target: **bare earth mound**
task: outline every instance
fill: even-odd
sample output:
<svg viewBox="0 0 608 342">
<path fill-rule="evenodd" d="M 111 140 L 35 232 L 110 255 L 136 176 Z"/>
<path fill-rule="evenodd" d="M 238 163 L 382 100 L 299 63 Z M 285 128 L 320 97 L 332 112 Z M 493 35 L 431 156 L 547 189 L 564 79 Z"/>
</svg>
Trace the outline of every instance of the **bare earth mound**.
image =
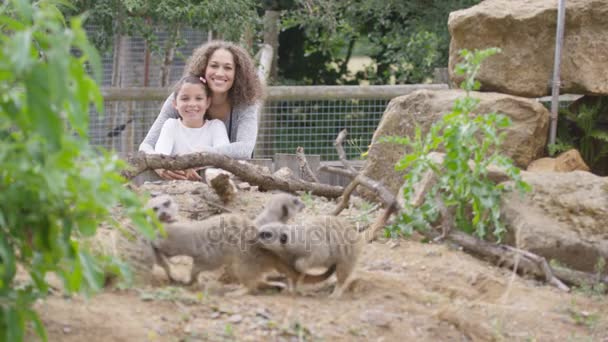
<svg viewBox="0 0 608 342">
<path fill-rule="evenodd" d="M 284 341 L 299 340 L 480 341 L 496 340 L 547 341 L 581 340 L 608 341 L 608 299 L 584 292 L 565 293 L 536 281 L 515 276 L 509 271 L 484 263 L 451 246 L 425 244 L 411 240 L 373 242 L 366 246 L 359 265 L 358 279 L 342 299 L 327 299 L 334 282 L 305 289 L 302 295 L 271 292 L 255 296 L 230 296 L 229 291 L 238 287 L 217 281 L 217 272 L 205 274 L 191 287 L 169 287 L 161 279 L 155 284 L 144 284 L 128 290 L 108 289 L 88 300 L 78 297 L 67 299 L 60 295 L 52 295 L 37 306 L 48 329 L 49 341 L 194 341 L 241 340 L 250 341 L 273 340 Z M 241 211 L 248 215 L 259 210 L 266 195 L 256 192 L 246 192 L 236 201 Z M 304 195 L 308 207 L 302 215 L 330 213 L 335 204 L 320 198 Z M 368 225 L 376 213 L 368 214 L 370 205 L 360 202 L 342 214 Z"/>
</svg>

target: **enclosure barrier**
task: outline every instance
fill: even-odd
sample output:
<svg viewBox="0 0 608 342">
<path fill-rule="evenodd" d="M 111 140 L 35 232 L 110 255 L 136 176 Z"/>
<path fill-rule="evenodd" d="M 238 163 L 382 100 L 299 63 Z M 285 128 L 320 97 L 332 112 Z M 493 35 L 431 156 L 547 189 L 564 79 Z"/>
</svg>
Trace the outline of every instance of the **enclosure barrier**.
<svg viewBox="0 0 608 342">
<path fill-rule="evenodd" d="M 418 84 L 414 85 L 349 86 L 275 86 L 267 87 L 264 107 L 260 114 L 258 138 L 254 154 L 255 158 L 271 158 L 277 153 L 294 153 L 298 146 L 304 147 L 306 154 L 318 154 L 323 161 L 339 159 L 332 144 L 340 130 L 347 129 L 349 134 L 344 147 L 350 159 L 359 159 L 362 152 L 366 151 L 375 130 L 390 99 L 422 89 L 438 90 L 448 88 L 447 84 Z M 148 130 L 157 116 L 163 103 L 168 96 L 170 90 L 163 88 L 102 88 L 105 104 L 103 115 L 92 110 L 90 121 L 90 136 L 92 144 L 122 153 L 135 152 Z"/>
</svg>

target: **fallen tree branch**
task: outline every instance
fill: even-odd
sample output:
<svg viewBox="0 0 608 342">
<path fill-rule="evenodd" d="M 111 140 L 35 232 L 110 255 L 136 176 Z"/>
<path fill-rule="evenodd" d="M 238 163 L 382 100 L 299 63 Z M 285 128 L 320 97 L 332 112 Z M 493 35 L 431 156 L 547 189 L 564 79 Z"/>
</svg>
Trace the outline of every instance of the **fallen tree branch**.
<svg viewBox="0 0 608 342">
<path fill-rule="evenodd" d="M 320 196 L 331 198 L 337 198 L 343 193 L 343 187 L 291 179 L 287 180 L 276 177 L 268 173 L 262 168 L 244 161 L 236 160 L 226 156 L 214 153 L 204 152 L 190 154 L 178 156 L 172 156 L 157 154 L 147 154 L 140 152 L 129 156 L 128 161 L 130 168 L 122 172 L 123 177 L 129 180 L 147 169 L 156 169 L 160 168 L 173 170 L 180 169 L 185 169 L 203 166 L 213 166 L 230 172 L 241 179 L 251 184 L 257 185 L 268 190 L 280 190 L 288 192 L 305 191 Z"/>
<path fill-rule="evenodd" d="M 347 170 L 340 168 L 333 167 L 325 165 L 321 166 L 317 169 L 317 172 L 326 172 L 333 173 L 347 177 L 353 179 L 357 176 L 357 173 L 353 173 Z"/>
<path fill-rule="evenodd" d="M 303 179 L 307 181 L 312 182 L 319 183 L 318 179 L 315 175 L 307 161 L 304 152 L 304 148 L 300 146 L 296 148 L 296 157 L 299 163 L 300 171 L 301 174 Z"/>
</svg>

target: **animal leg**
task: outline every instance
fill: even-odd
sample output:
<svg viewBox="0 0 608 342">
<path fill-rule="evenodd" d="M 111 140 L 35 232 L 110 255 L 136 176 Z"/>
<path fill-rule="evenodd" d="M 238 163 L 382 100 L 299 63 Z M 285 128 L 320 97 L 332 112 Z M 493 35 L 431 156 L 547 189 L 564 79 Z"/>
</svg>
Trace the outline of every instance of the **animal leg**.
<svg viewBox="0 0 608 342">
<path fill-rule="evenodd" d="M 155 260 L 155 263 L 162 267 L 164 269 L 165 273 L 171 282 L 177 282 L 177 280 L 172 277 L 169 264 L 166 256 L 159 250 L 153 246 L 152 248 Z"/>
<path fill-rule="evenodd" d="M 330 298 L 338 298 L 342 296 L 343 292 L 347 289 L 354 279 L 353 280 L 354 263 L 341 263 L 337 265 L 336 270 L 337 282 L 333 292 L 330 296 Z"/>
</svg>

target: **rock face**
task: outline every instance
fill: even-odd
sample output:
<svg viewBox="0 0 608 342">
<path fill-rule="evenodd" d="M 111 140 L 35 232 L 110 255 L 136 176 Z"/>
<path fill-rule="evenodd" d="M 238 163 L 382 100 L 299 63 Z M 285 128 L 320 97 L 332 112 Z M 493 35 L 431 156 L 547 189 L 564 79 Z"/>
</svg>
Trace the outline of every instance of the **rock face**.
<svg viewBox="0 0 608 342">
<path fill-rule="evenodd" d="M 550 84 L 552 77 L 557 21 L 557 0 L 486 0 L 477 5 L 467 9 L 456 11 L 450 14 L 448 24 L 451 38 L 449 65 L 450 77 L 458 85 L 462 80 L 453 74 L 454 66 L 459 61 L 458 50 L 465 48 L 470 50 L 497 47 L 502 48 L 502 53 L 489 58 L 483 63 L 478 79 L 482 85 L 482 91 L 493 91 L 529 97 L 538 97 L 550 94 Z M 608 94 L 608 68 L 605 63 L 608 53 L 608 0 L 567 0 L 566 5 L 566 21 L 561 63 L 561 92 L 580 94 Z"/>
<path fill-rule="evenodd" d="M 546 157 L 534 161 L 528 166 L 527 171 L 534 172 L 569 172 L 577 170 L 586 171 L 591 171 L 581 156 L 578 150 L 574 149 L 571 149 L 554 158 Z"/>
<path fill-rule="evenodd" d="M 395 194 L 403 183 L 402 176 L 394 170 L 395 163 L 404 155 L 405 151 L 403 147 L 392 144 L 377 142 L 383 136 L 414 136 L 416 126 L 420 126 L 424 135 L 433 123 L 450 111 L 456 99 L 465 95 L 464 91 L 458 90 L 442 90 L 438 91 L 420 90 L 408 95 L 395 98 L 390 102 L 374 135 L 366 163 L 362 174 L 380 181 Z M 507 130 L 507 136 L 502 148 L 503 152 L 512 158 L 517 166 L 524 168 L 533 160 L 538 158 L 542 153 L 546 142 L 548 126 L 549 113 L 545 107 L 534 100 L 496 93 L 479 93 L 473 92 L 473 96 L 481 100 L 476 113 L 498 112 L 509 116 L 513 123 Z"/>
<path fill-rule="evenodd" d="M 572 268 L 592 273 L 600 257 L 608 260 L 608 177 L 599 177 L 583 170 L 565 173 L 540 173 L 522 172 L 523 179 L 531 185 L 534 191 L 522 198 L 516 193 L 510 193 L 503 198 L 502 210 L 509 232 L 505 242 L 516 246 L 515 232 L 518 232 L 518 247 L 522 248 L 543 256 L 548 260 L 554 259 Z M 604 272 L 608 271 L 608 266 L 605 266 Z"/>
</svg>

